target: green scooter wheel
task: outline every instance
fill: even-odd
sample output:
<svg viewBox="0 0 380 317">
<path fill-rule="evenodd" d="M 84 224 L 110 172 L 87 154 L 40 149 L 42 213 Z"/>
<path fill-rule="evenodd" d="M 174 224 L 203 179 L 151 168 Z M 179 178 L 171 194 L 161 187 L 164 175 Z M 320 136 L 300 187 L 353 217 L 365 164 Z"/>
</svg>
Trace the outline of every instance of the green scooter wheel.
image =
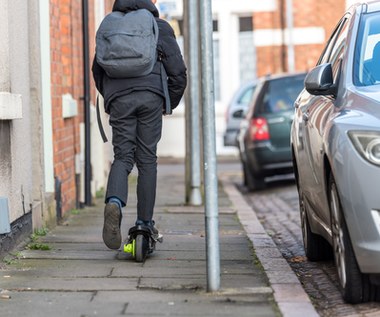
<svg viewBox="0 0 380 317">
<path fill-rule="evenodd" d="M 130 243 L 126 244 L 124 244 L 124 252 L 127 253 L 131 254 L 135 259 L 136 255 L 136 239 L 133 239 Z"/>
</svg>

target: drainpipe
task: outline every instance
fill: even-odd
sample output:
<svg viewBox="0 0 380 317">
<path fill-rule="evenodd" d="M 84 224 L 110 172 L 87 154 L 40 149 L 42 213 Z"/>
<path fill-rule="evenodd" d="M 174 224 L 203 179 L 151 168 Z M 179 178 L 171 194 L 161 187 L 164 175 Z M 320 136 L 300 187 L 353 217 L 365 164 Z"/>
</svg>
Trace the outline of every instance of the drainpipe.
<svg viewBox="0 0 380 317">
<path fill-rule="evenodd" d="M 56 214 L 57 222 L 61 221 L 62 219 L 62 194 L 61 187 L 62 189 L 62 184 L 61 180 L 57 177 L 55 177 L 55 191 L 56 209 Z"/>
<path fill-rule="evenodd" d="M 286 37 L 285 35 L 286 31 L 286 27 L 285 14 L 286 16 L 285 7 L 285 0 L 280 0 L 280 15 L 281 35 L 281 39 L 282 37 L 281 46 L 281 53 L 280 51 L 281 57 L 281 71 L 284 72 L 288 71 L 288 69 L 286 61 Z"/>
<path fill-rule="evenodd" d="M 91 192 L 91 165 L 90 130 L 90 87 L 89 74 L 90 70 L 89 63 L 89 42 L 88 19 L 88 0 L 82 0 L 82 14 L 83 36 L 83 66 L 84 72 L 83 76 L 84 80 L 84 94 L 83 98 L 84 102 L 84 109 L 85 131 L 85 197 L 85 205 L 91 205 L 92 201 Z"/>
<path fill-rule="evenodd" d="M 286 14 L 287 20 L 286 18 L 287 23 L 288 35 L 288 71 L 290 72 L 294 72 L 295 70 L 295 54 L 294 50 L 293 33 L 293 0 L 286 0 Z"/>
</svg>

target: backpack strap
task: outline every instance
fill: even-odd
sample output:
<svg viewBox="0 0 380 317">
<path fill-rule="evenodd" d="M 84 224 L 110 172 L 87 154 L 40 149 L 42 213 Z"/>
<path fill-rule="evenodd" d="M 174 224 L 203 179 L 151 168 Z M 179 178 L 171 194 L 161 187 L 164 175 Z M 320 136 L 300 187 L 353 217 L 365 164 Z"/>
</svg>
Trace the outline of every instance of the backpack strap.
<svg viewBox="0 0 380 317">
<path fill-rule="evenodd" d="M 170 98 L 168 89 L 167 74 L 164 66 L 162 60 L 162 56 L 160 52 L 159 51 L 158 58 L 159 56 L 160 67 L 160 71 L 163 88 L 165 99 L 165 104 L 164 115 L 171 115 L 172 113 L 171 105 L 170 102 Z"/>
<path fill-rule="evenodd" d="M 164 92 L 165 100 L 165 104 L 164 115 L 168 115 L 172 114 L 172 111 L 170 102 L 170 98 L 168 88 L 167 77 L 167 73 L 161 60 L 160 58 L 161 78 Z M 97 121 L 100 134 L 104 143 L 108 142 L 108 140 L 102 124 L 99 107 L 99 95 L 97 95 L 96 103 L 96 107 Z"/>
<path fill-rule="evenodd" d="M 97 95 L 96 105 L 97 121 L 100 133 L 104 143 L 108 142 L 108 140 L 103 127 L 100 114 L 99 105 L 99 95 Z"/>
</svg>

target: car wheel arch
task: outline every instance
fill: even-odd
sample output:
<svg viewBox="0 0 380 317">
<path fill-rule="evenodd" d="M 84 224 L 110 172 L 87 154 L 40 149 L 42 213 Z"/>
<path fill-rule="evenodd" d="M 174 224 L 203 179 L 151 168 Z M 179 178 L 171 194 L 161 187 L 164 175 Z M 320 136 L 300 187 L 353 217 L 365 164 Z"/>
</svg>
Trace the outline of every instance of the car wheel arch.
<svg viewBox="0 0 380 317">
<path fill-rule="evenodd" d="M 330 176 L 332 173 L 332 168 L 329 160 L 326 154 L 325 153 L 323 162 L 324 166 L 323 168 L 324 172 L 324 183 L 326 195 L 327 198 L 329 194 L 328 189 L 329 191 L 329 184 Z"/>
<path fill-rule="evenodd" d="M 292 152 L 292 159 L 294 174 L 295 179 L 297 187 L 298 189 L 299 187 L 299 182 L 298 167 L 297 163 L 294 149 L 294 145 L 292 144 L 291 148 Z"/>
<path fill-rule="evenodd" d="M 369 276 L 370 275 L 361 273 L 352 244 L 350 234 L 347 227 L 343 208 L 342 208 L 339 196 L 339 190 L 333 175 L 330 173 L 329 186 L 329 192 L 330 210 L 331 206 L 332 196 L 335 196 L 336 212 L 336 219 L 331 221 L 331 227 L 333 238 L 333 247 L 334 259 L 337 270 L 340 287 L 344 300 L 349 303 L 353 304 L 370 301 L 375 295 L 375 289 L 371 284 Z M 335 233 L 335 238 L 333 231 L 334 221 L 335 223 L 335 232 L 339 231 L 339 234 Z M 331 215 L 332 219 L 334 217 L 332 213 Z"/>
</svg>

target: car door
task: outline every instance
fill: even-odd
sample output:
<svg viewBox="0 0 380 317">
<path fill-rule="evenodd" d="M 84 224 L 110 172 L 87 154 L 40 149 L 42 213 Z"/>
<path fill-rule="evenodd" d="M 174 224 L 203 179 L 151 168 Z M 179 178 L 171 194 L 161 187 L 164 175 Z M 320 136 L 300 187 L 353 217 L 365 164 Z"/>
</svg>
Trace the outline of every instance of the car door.
<svg viewBox="0 0 380 317">
<path fill-rule="evenodd" d="M 300 110 L 302 113 L 302 121 L 301 125 L 303 130 L 302 134 L 304 147 L 305 159 L 309 168 L 305 168 L 303 177 L 304 181 L 303 188 L 308 202 L 316 212 L 315 216 L 321 219 L 326 225 L 330 226 L 330 218 L 326 185 L 325 172 L 325 151 L 324 136 L 328 122 L 334 117 L 334 113 L 339 111 L 335 103 L 335 96 L 314 96 L 310 95 L 308 102 Z M 347 42 L 347 35 L 349 24 L 349 16 L 345 16 L 339 23 L 329 43 L 324 55 L 323 54 L 318 64 L 331 63 L 333 70 L 333 77 L 334 83 L 339 87 L 340 71 L 340 66 L 346 50 Z"/>
</svg>

